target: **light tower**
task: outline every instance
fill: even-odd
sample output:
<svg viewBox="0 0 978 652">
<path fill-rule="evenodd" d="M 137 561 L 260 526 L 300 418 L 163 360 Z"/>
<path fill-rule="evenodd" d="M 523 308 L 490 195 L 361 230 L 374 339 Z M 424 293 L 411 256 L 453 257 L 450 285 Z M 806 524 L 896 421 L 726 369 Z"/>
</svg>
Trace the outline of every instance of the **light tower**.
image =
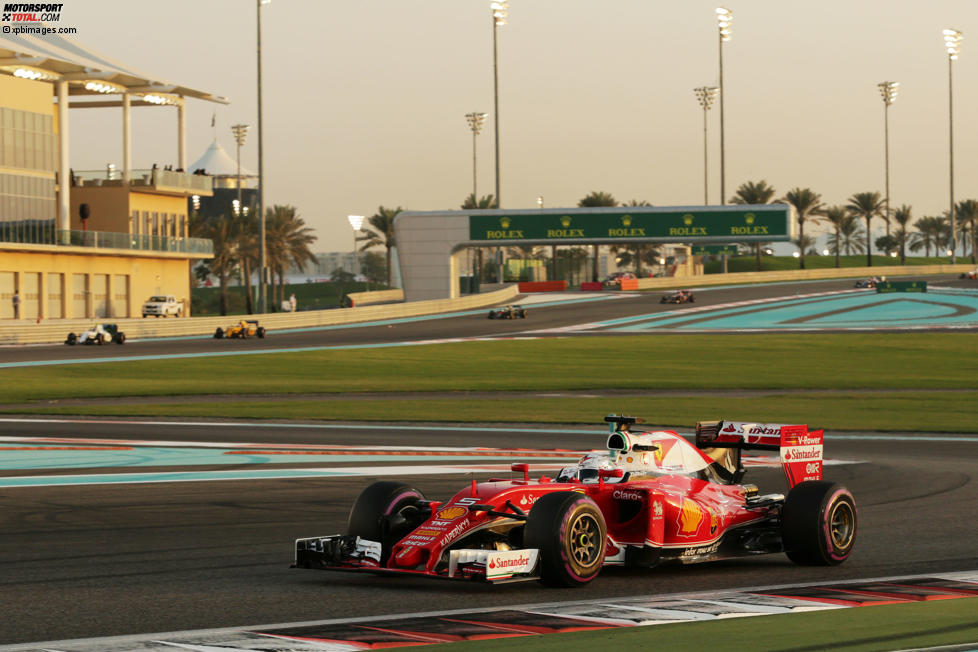
<svg viewBox="0 0 978 652">
<path fill-rule="evenodd" d="M 694 90 L 699 103 L 703 108 L 704 161 L 704 205 L 709 205 L 708 194 L 708 138 L 707 134 L 708 124 L 707 118 L 708 112 L 719 93 L 719 87 L 699 87 Z"/>
</svg>

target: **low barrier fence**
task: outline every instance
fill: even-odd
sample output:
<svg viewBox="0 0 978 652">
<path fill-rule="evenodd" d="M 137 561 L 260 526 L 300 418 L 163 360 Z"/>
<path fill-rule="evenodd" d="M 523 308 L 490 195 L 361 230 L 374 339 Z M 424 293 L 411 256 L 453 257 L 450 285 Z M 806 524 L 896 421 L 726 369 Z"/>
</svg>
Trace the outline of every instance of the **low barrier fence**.
<svg viewBox="0 0 978 652">
<path fill-rule="evenodd" d="M 510 300 L 519 294 L 516 284 L 490 293 L 471 295 L 456 299 L 445 299 L 327 310 L 246 315 L 180 318 L 149 318 L 62 320 L 38 323 L 27 320 L 11 320 L 0 325 L 0 344 L 63 343 L 69 332 L 81 332 L 99 321 L 118 324 L 128 339 L 151 337 L 175 337 L 213 334 L 217 327 L 225 328 L 243 319 L 255 319 L 271 333 L 278 329 L 336 325 L 437 314 L 484 307 Z"/>
<path fill-rule="evenodd" d="M 798 270 L 712 274 L 692 277 L 672 278 L 666 277 L 637 279 L 637 290 L 697 287 L 774 282 L 784 282 L 806 280 L 825 280 L 851 278 L 863 278 L 871 276 L 918 276 L 944 274 L 958 274 L 975 268 L 973 264 L 951 264 L 912 266 L 897 266 Z M 628 289 L 623 285 L 621 289 Z"/>
</svg>

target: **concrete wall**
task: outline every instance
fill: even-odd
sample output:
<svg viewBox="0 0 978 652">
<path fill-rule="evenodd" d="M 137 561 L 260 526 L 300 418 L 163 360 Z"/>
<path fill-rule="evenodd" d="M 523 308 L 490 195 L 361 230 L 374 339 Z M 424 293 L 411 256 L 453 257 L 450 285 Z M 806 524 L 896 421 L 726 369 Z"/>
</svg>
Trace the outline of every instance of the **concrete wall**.
<svg viewBox="0 0 978 652">
<path fill-rule="evenodd" d="M 191 335 L 212 335 L 217 327 L 225 328 L 241 319 L 257 319 L 272 335 L 277 328 L 295 328 L 350 324 L 359 322 L 401 318 L 476 309 L 509 301 L 518 294 L 517 286 L 513 285 L 492 293 L 472 295 L 458 299 L 447 299 L 354 308 L 290 313 L 275 313 L 246 316 L 205 317 L 186 319 L 162 318 L 97 320 L 93 319 L 35 323 L 31 321 L 14 322 L 10 320 L 0 321 L 0 344 L 59 343 L 64 341 L 68 332 L 78 332 L 98 321 L 116 322 L 128 338 L 180 336 Z"/>
<path fill-rule="evenodd" d="M 101 249 L 97 253 L 85 248 L 6 244 L 0 243 L 0 273 L 13 275 L 13 287 L 0 289 L 0 318 L 12 319 L 12 294 L 15 289 L 21 294 L 22 306 L 20 323 L 42 319 L 93 319 L 97 316 L 108 321 L 128 317 L 141 317 L 141 304 L 152 294 L 172 294 L 184 299 L 189 311 L 190 285 L 189 260 L 185 254 L 169 254 L 158 252 L 134 252 L 130 255 L 114 254 L 112 250 Z M 29 301 L 39 303 L 37 311 L 22 302 Z M 38 290 L 33 289 L 37 277 L 40 281 Z M 58 286 L 64 287 L 58 299 Z"/>
<path fill-rule="evenodd" d="M 872 276 L 917 276 L 943 274 L 958 274 L 974 268 L 973 263 L 955 265 L 901 266 L 842 268 L 823 269 L 713 274 L 693 277 L 673 278 L 667 277 L 638 279 L 638 289 L 642 290 L 687 287 L 701 287 L 715 285 L 729 285 L 774 282 L 785 282 L 805 280 L 819 280 L 843 278 L 866 278 Z"/>
<path fill-rule="evenodd" d="M 457 274 L 451 273 L 457 266 L 456 261 L 451 261 L 453 250 L 458 243 L 469 241 L 468 220 L 456 213 L 437 214 L 415 213 L 402 213 L 395 219 L 394 228 L 405 299 L 409 302 L 459 297 Z"/>
</svg>

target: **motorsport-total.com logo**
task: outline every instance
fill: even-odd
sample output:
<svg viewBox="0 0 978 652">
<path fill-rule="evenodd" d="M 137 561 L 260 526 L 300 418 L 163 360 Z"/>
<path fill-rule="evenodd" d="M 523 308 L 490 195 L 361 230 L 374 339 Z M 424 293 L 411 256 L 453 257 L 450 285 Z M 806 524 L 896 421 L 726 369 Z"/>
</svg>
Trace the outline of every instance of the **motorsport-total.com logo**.
<svg viewBox="0 0 978 652">
<path fill-rule="evenodd" d="M 56 22 L 60 20 L 63 3 L 3 3 L 2 22 L 25 23 Z"/>
</svg>

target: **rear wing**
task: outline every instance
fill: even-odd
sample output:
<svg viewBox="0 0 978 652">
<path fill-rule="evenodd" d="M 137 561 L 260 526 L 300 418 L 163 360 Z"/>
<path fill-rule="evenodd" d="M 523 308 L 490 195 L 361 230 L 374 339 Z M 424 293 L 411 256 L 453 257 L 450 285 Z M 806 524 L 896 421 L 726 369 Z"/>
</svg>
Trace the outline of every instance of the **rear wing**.
<svg viewBox="0 0 978 652">
<path fill-rule="evenodd" d="M 779 451 L 782 468 L 785 473 L 789 488 L 805 481 L 822 480 L 824 430 L 809 431 L 807 425 L 766 424 L 742 422 L 707 421 L 696 423 L 696 446 L 701 449 L 723 449 Z"/>
</svg>

